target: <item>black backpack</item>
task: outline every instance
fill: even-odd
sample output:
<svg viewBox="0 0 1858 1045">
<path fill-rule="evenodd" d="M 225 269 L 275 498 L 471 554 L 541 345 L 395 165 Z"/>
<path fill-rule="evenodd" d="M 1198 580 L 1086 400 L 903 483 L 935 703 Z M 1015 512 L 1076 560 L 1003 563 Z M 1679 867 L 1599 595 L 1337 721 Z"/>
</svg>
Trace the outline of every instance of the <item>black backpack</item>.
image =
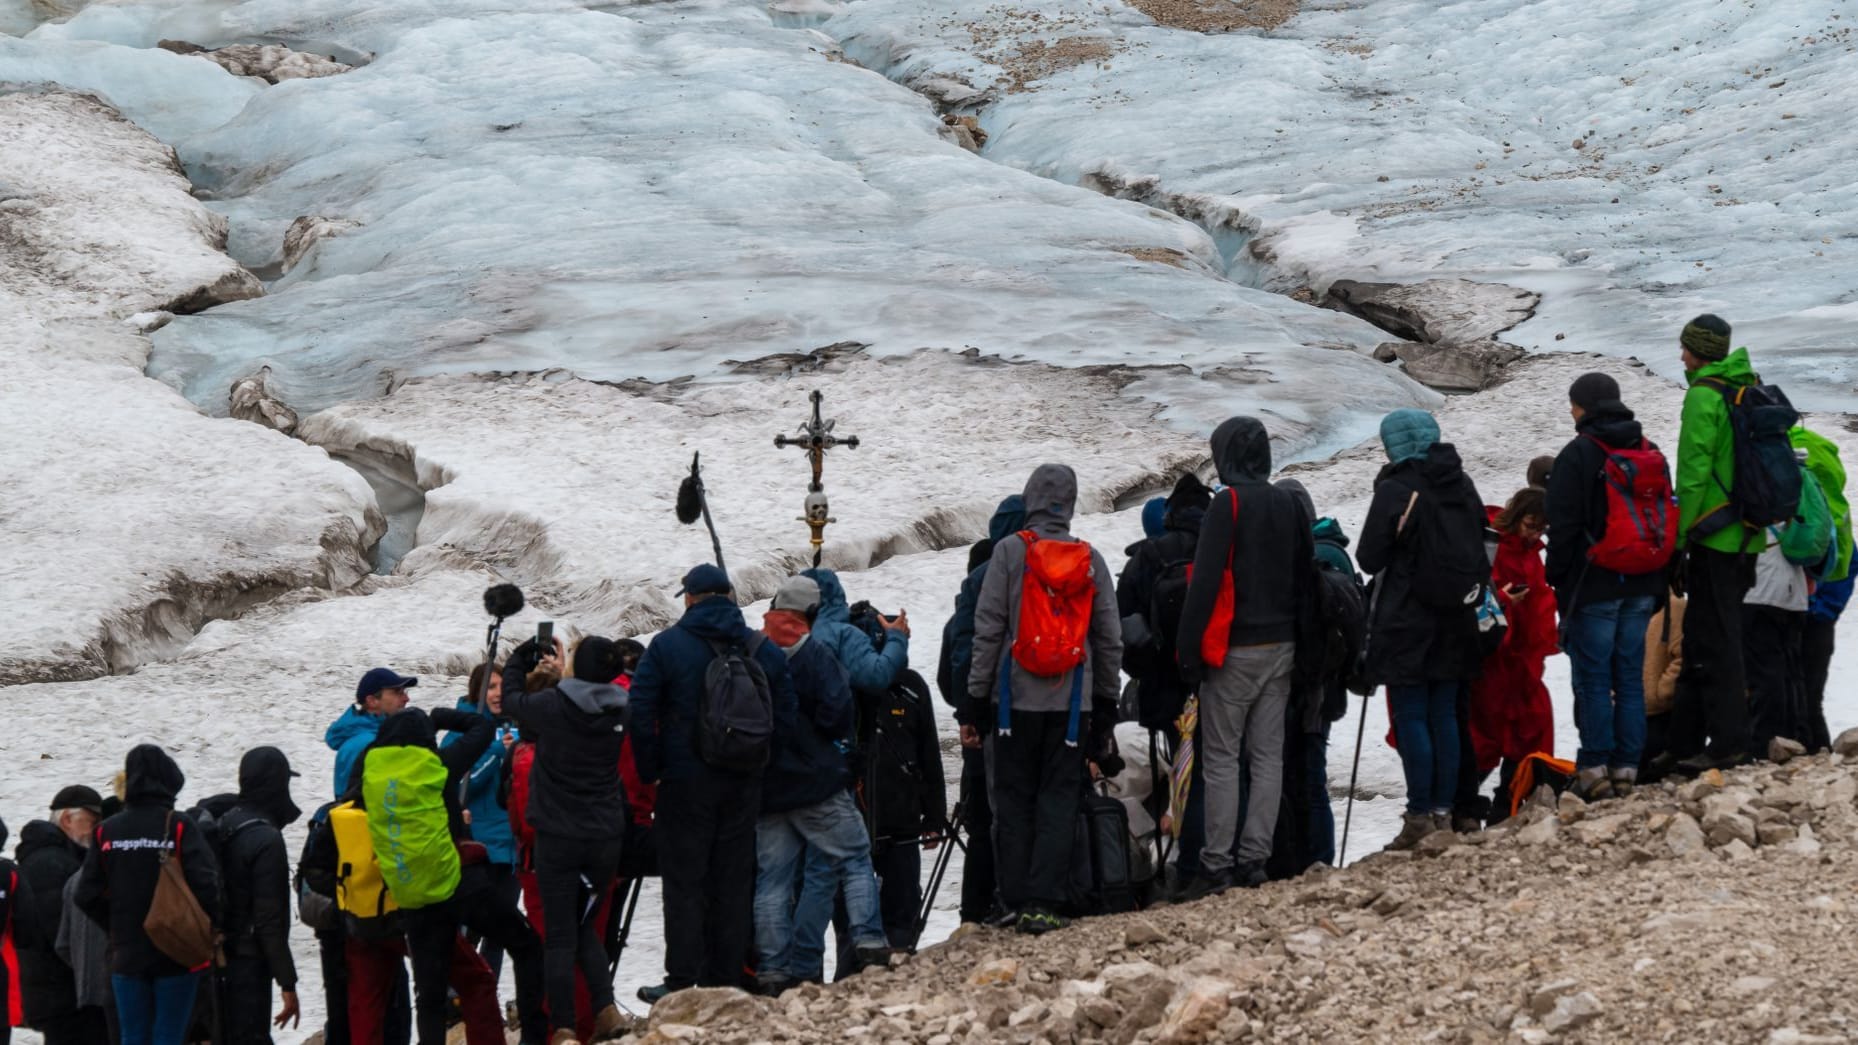
<svg viewBox="0 0 1858 1045">
<path fill-rule="evenodd" d="M 727 771 L 748 772 L 762 770 L 770 761 L 774 728 L 771 688 L 765 673 L 754 657 L 765 637 L 755 632 L 744 643 L 728 646 L 706 640 L 716 655 L 705 672 L 704 689 L 699 703 L 695 741 L 698 757 L 707 765 Z"/>
<path fill-rule="evenodd" d="M 1315 602 L 1319 655 L 1315 662 L 1314 682 L 1321 684 L 1326 697 L 1331 688 L 1328 683 L 1344 680 L 1355 668 L 1364 650 L 1367 627 L 1367 604 L 1364 589 L 1356 575 L 1319 561 L 1316 569 Z M 1346 702 L 1331 707 L 1332 702 L 1326 701 L 1323 716 L 1326 721 L 1334 721 L 1346 713 Z"/>
<path fill-rule="evenodd" d="M 915 671 L 904 671 L 896 683 L 883 693 L 865 692 L 858 693 L 859 744 L 867 763 L 865 801 L 873 806 L 872 815 L 877 836 L 891 841 L 912 840 L 923 830 L 925 770 L 917 761 L 922 739 L 919 729 L 934 735 L 933 706 L 927 685 Z"/>
<path fill-rule="evenodd" d="M 1420 606 L 1437 613 L 1472 612 L 1481 604 L 1492 571 L 1484 542 L 1485 520 L 1482 512 L 1445 512 L 1430 492 L 1415 493 L 1410 524 L 1412 528 L 1413 568 L 1409 587 Z"/>
<path fill-rule="evenodd" d="M 1802 494 L 1801 468 L 1788 433 L 1799 423 L 1799 415 L 1781 389 L 1767 385 L 1735 386 L 1715 378 L 1701 382 L 1716 388 L 1725 400 L 1731 426 L 1735 472 L 1733 486 L 1725 486 L 1719 476 L 1712 476 L 1729 497 L 1728 507 L 1694 525 L 1699 534 L 1708 535 L 1738 521 L 1751 529 L 1783 525 L 1796 517 Z"/>
<path fill-rule="evenodd" d="M 1096 786 L 1087 786 L 1082 799 L 1074 836 L 1074 848 L 1071 872 L 1069 906 L 1074 914 L 1082 916 L 1127 912 L 1137 909 L 1140 889 L 1132 848 L 1127 811 L 1122 802 L 1099 792 Z"/>
<path fill-rule="evenodd" d="M 1153 584 L 1148 602 L 1147 617 L 1151 631 L 1155 637 L 1159 655 L 1169 663 L 1173 662 L 1176 654 L 1180 623 L 1187 596 L 1192 560 L 1191 555 L 1186 558 L 1169 560 L 1164 563 Z"/>
</svg>

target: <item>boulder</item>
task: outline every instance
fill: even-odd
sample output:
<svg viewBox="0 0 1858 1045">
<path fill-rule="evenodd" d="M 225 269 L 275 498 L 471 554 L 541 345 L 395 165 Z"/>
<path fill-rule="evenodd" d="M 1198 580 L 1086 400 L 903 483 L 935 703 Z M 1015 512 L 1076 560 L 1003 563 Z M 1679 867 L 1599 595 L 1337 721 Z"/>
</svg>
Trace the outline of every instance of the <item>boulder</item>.
<svg viewBox="0 0 1858 1045">
<path fill-rule="evenodd" d="M 1147 919 L 1136 918 L 1126 926 L 1124 933 L 1124 943 L 1129 947 L 1141 946 L 1147 944 L 1165 942 L 1169 937 Z"/>
<path fill-rule="evenodd" d="M 234 418 L 253 422 L 289 435 L 295 432 L 299 419 L 295 411 L 272 394 L 267 386 L 271 369 L 267 366 L 233 383 L 229 395 L 229 415 Z"/>
<path fill-rule="evenodd" d="M 1739 813 L 1723 812 L 1706 813 L 1701 826 L 1704 833 L 1712 847 L 1721 847 L 1738 840 L 1745 846 L 1752 847 L 1759 842 L 1754 822 L 1748 817 Z"/>
<path fill-rule="evenodd" d="M 1520 844 L 1532 846 L 1548 844 L 1554 842 L 1559 833 L 1560 821 L 1554 818 L 1548 818 L 1529 825 L 1516 832 L 1515 837 Z"/>
<path fill-rule="evenodd" d="M 1587 804 L 1582 798 L 1571 791 L 1564 791 L 1559 797 L 1557 803 L 1557 815 L 1563 824 L 1571 824 L 1580 820 L 1584 817 Z"/>
<path fill-rule="evenodd" d="M 1583 821 L 1572 825 L 1571 832 L 1578 841 L 1591 847 L 1614 842 L 1623 828 L 1632 818 L 1629 814 L 1619 813 Z"/>
<path fill-rule="evenodd" d="M 1841 732 L 1835 739 L 1832 746 L 1835 753 L 1848 758 L 1858 754 L 1858 727 L 1854 727 Z"/>
<path fill-rule="evenodd" d="M 659 1029 L 669 1025 L 710 1026 L 725 1023 L 752 1023 L 764 1017 L 770 1006 L 769 1000 L 757 997 L 737 988 L 691 988 L 671 993 L 653 1005 L 649 1018 L 651 1028 Z"/>
<path fill-rule="evenodd" d="M 1665 831 L 1665 840 L 1668 848 L 1673 856 L 1685 856 L 1702 850 L 1706 844 L 1706 838 L 1699 824 L 1688 813 L 1680 813 L 1675 815 Z"/>
<path fill-rule="evenodd" d="M 1211 977 L 1197 977 L 1182 986 L 1170 1002 L 1163 1015 L 1155 1040 L 1159 1042 L 1195 1042 L 1205 1040 L 1212 1034 L 1228 1011 L 1233 985 Z"/>
<path fill-rule="evenodd" d="M 1775 737 L 1770 742 L 1768 749 L 1768 759 L 1777 764 L 1784 764 L 1797 757 L 1803 756 L 1808 753 L 1806 747 L 1798 741 L 1784 737 Z"/>
<path fill-rule="evenodd" d="M 1404 365 L 1406 373 L 1416 381 L 1441 391 L 1468 392 L 1482 391 L 1498 383 L 1505 369 L 1527 354 L 1522 348 L 1498 340 L 1483 341 L 1455 341 L 1432 343 L 1417 342 L 1401 343 L 1396 350 L 1396 356 Z"/>
<path fill-rule="evenodd" d="M 313 247 L 324 240 L 360 226 L 360 222 L 354 220 L 319 216 L 300 216 L 292 221 L 284 236 L 281 272 L 287 273 L 297 266 Z"/>
<path fill-rule="evenodd" d="M 973 986 L 986 986 L 1010 984 L 1016 980 L 1019 970 L 1019 961 L 1015 958 L 1008 957 L 989 960 L 982 963 L 969 975 L 967 982 Z"/>
</svg>

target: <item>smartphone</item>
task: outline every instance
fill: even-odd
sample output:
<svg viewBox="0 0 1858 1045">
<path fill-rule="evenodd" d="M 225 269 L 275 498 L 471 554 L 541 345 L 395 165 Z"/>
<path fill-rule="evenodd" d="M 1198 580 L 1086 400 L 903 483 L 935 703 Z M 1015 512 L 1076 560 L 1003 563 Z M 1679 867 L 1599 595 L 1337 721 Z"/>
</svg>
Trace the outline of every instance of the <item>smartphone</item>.
<svg viewBox="0 0 1858 1045">
<path fill-rule="evenodd" d="M 536 643 L 538 657 L 551 655 L 555 652 L 554 647 L 553 621 L 540 621 L 537 626 Z"/>
</svg>

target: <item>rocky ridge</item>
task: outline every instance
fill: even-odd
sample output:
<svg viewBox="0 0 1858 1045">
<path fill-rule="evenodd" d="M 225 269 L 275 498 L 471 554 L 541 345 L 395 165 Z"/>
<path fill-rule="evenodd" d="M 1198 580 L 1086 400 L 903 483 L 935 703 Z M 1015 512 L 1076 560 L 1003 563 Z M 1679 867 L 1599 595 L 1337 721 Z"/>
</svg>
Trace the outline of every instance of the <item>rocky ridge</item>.
<svg viewBox="0 0 1858 1045">
<path fill-rule="evenodd" d="M 730 990 L 689 990 L 661 1002 L 627 1040 L 643 1045 L 685 1040 L 720 1042 L 989 1042 L 1406 1041 L 1501 1042 L 1733 1040 L 1779 1042 L 1848 1041 L 1858 1009 L 1847 988 L 1857 949 L 1851 901 L 1858 878 L 1858 729 L 1841 736 L 1836 752 L 1759 766 L 1643 788 L 1631 798 L 1590 805 L 1540 792 L 1517 817 L 1477 835 L 1434 834 L 1414 853 L 1381 853 L 1351 866 L 1194 903 L 1090 920 L 1039 939 L 966 926 L 946 943 L 831 987 L 806 986 L 769 1000 Z"/>
</svg>

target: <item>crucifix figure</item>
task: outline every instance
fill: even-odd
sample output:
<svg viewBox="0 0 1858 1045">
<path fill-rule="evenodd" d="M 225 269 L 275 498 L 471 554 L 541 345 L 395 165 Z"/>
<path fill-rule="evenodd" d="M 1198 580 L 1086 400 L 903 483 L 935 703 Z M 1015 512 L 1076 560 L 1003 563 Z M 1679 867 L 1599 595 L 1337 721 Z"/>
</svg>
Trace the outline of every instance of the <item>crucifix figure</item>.
<svg viewBox="0 0 1858 1045">
<path fill-rule="evenodd" d="M 838 446 L 856 450 L 860 442 L 857 436 L 840 437 L 833 433 L 837 420 L 823 420 L 821 412 L 823 394 L 815 389 L 810 396 L 812 408 L 810 418 L 802 423 L 795 435 L 776 435 L 773 441 L 777 447 L 799 447 L 808 455 L 813 475 L 804 502 L 804 515 L 799 519 L 810 527 L 813 552 L 813 565 L 817 568 L 821 564 L 824 526 L 833 522 L 823 484 L 822 475 L 827 451 Z"/>
</svg>

